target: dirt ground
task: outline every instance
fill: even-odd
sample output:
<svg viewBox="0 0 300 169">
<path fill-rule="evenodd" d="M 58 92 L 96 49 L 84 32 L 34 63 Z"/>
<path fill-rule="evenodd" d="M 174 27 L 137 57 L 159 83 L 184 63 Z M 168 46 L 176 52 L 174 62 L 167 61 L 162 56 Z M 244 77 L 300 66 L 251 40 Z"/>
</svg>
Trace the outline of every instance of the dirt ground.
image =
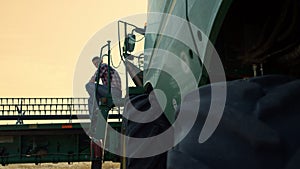
<svg viewBox="0 0 300 169">
<path fill-rule="evenodd" d="M 90 169 L 91 167 L 91 163 L 89 162 L 77 162 L 79 163 L 74 163 L 70 165 L 66 163 L 60 163 L 56 164 L 48 163 L 43 163 L 38 165 L 32 164 L 11 164 L 7 166 L 0 166 L 0 169 Z M 118 169 L 120 168 L 120 164 L 118 163 L 109 162 L 105 162 L 102 167 L 102 169 Z"/>
</svg>

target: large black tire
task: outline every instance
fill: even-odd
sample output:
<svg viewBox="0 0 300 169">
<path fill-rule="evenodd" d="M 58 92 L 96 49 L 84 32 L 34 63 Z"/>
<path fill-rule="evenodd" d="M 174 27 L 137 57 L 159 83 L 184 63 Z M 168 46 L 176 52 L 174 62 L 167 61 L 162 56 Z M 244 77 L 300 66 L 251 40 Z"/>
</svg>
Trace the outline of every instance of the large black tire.
<svg viewBox="0 0 300 169">
<path fill-rule="evenodd" d="M 210 86 L 205 86 L 194 92 L 200 93 L 200 110 L 195 124 L 186 137 L 168 153 L 167 169 L 172 169 L 293 169 L 300 168 L 300 151 L 299 147 L 300 143 L 300 80 L 282 76 L 277 76 L 273 75 L 245 80 L 232 81 L 227 83 L 227 98 L 224 112 L 221 120 L 217 128 L 211 137 L 205 142 L 201 144 L 197 141 L 207 116 L 211 100 Z M 181 107 L 182 111 L 188 113 L 192 108 L 193 102 L 199 102 L 191 97 L 192 93 L 186 97 Z M 212 98 L 212 102 L 219 102 L 218 98 Z"/>
<path fill-rule="evenodd" d="M 123 118 L 123 124 L 126 129 L 126 135 L 131 137 L 140 138 L 146 138 L 157 135 L 163 132 L 171 126 L 164 114 L 163 114 L 153 121 L 148 123 L 140 123 L 134 122 Z M 126 158 L 126 169 L 166 169 L 167 152 L 154 156 L 145 158 Z M 149 94 L 141 94 L 143 95 L 132 96 L 130 99 L 131 104 L 138 110 L 142 111 L 147 110 L 150 108 L 149 98 Z M 126 141 L 126 147 L 132 146 L 141 147 L 135 151 L 147 151 L 147 149 L 151 149 L 151 147 L 146 147 L 142 145 L 130 145 L 134 143 L 132 143 L 130 139 Z M 124 108 L 128 116 L 133 116 L 137 113 L 132 109 L 128 108 L 128 104 Z M 152 144 L 160 144 L 156 142 Z"/>
</svg>

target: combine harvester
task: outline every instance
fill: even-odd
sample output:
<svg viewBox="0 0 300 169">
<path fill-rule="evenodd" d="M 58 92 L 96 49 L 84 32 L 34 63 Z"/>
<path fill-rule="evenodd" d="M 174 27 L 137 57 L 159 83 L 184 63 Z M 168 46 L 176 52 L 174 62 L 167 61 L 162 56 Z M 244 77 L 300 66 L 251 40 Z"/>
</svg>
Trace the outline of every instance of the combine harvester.
<svg viewBox="0 0 300 169">
<path fill-rule="evenodd" d="M 277 1 L 239 0 L 148 0 L 147 28 L 139 28 L 122 20 L 117 23 L 124 25 L 125 39 L 123 48 L 119 42 L 120 55 L 128 73 L 135 83 L 135 87 L 128 87 L 127 97 L 120 99 L 112 99 L 111 94 L 98 100 L 99 111 L 89 127 L 93 129 L 89 134 L 91 141 L 91 156 L 85 155 L 93 160 L 92 169 L 101 168 L 102 157 L 110 154 L 121 161 L 121 168 L 134 169 L 230 169 L 242 168 L 247 169 L 285 169 L 300 168 L 299 130 L 300 110 L 298 97 L 300 93 L 300 58 L 300 21 L 300 3 L 296 0 Z M 33 137 L 17 132 L 18 138 L 7 134 L 1 139 L 2 153 L 1 158 L 5 165 L 7 160 L 44 159 L 42 155 L 26 157 L 26 147 L 35 147 Z M 145 36 L 143 69 L 139 70 L 139 66 L 132 64 L 129 60 L 141 57 L 133 56 L 137 34 Z M 122 122 L 110 123 L 110 111 L 116 107 L 124 107 Z M 70 161 L 70 156 L 80 162 L 80 147 L 65 151 L 61 158 L 65 157 L 64 161 Z M 58 136 L 55 143 L 41 144 L 39 146 L 53 146 L 52 152 L 64 151 Z M 101 57 L 106 56 L 110 62 L 110 40 L 101 50 Z M 7 130 L 10 134 L 16 128 L 24 125 L 15 125 Z M 79 146 L 83 139 L 77 137 L 76 142 Z M 103 48 L 107 48 L 107 53 L 102 55 Z M 108 151 L 103 151 L 99 146 L 103 146 Z M 59 161 L 52 156 L 51 161 Z M 30 131 L 29 125 L 26 130 Z"/>
<path fill-rule="evenodd" d="M 124 106 L 121 144 L 122 148 L 118 155 L 123 156 L 122 167 L 129 169 L 181 169 L 186 168 L 193 169 L 206 168 L 223 169 L 250 168 L 263 169 L 267 168 L 284 169 L 299 168 L 300 151 L 299 147 L 300 139 L 299 131 L 300 109 L 299 105 L 300 85 L 299 79 L 300 75 L 300 12 L 300 2 L 296 0 L 279 1 L 209 0 L 168 0 L 164 1 L 156 0 L 148 0 L 147 26 L 145 33 L 143 77 L 135 76 L 142 84 L 143 93 L 135 92 L 125 102 Z M 135 34 L 129 33 L 125 35 L 124 48 L 120 48 L 121 57 L 126 61 L 127 53 L 134 51 Z M 136 32 L 144 32 L 139 27 Z M 97 137 L 102 139 L 105 135 Z M 103 118 L 107 115 L 102 113 Z"/>
<path fill-rule="evenodd" d="M 142 73 L 136 74 L 142 70 L 143 53 L 136 56 L 129 54 L 134 48 L 134 32 L 144 36 L 145 28 L 138 28 L 134 25 L 119 20 L 119 27 L 124 24 L 125 33 L 127 36 L 127 29 L 133 31 L 126 39 L 125 45 L 123 49 L 127 48 L 124 53 L 121 53 L 121 58 L 126 66 L 126 82 L 127 96 L 124 98 L 120 98 L 113 100 L 110 89 L 108 95 L 104 98 L 99 98 L 98 103 L 99 111 L 91 121 L 88 109 L 88 98 L 0 98 L 0 163 L 4 166 L 9 164 L 24 163 L 35 163 L 36 165 L 42 163 L 51 163 L 68 162 L 68 163 L 88 161 L 92 162 L 91 169 L 97 169 L 101 168 L 104 161 L 121 162 L 122 158 L 118 154 L 114 154 L 109 151 L 105 151 L 102 146 L 114 152 L 118 152 L 122 149 L 121 144 L 121 137 L 107 129 L 106 121 L 113 131 L 122 132 L 122 115 L 124 103 L 129 96 L 144 93 L 142 85 Z M 110 41 L 100 49 L 100 56 L 109 58 L 108 66 L 111 64 L 111 53 Z M 129 87 L 128 77 L 130 76 L 135 86 Z M 97 82 L 94 87 L 98 88 L 99 78 L 97 75 Z M 107 53 L 102 52 L 107 48 Z M 105 120 L 101 121 L 102 116 Z"/>
<path fill-rule="evenodd" d="M 283 169 L 300 168 L 300 138 L 299 131 L 300 109 L 299 105 L 300 85 L 299 79 L 300 75 L 300 2 L 296 0 L 277 1 L 239 0 L 148 0 L 147 26 L 145 36 L 143 83 L 145 93 L 131 97 L 124 107 L 127 120 L 123 120 L 126 138 L 124 146 L 126 150 L 124 154 L 128 157 L 124 163 L 127 169 L 157 169 L 161 168 L 176 169 L 210 169 L 235 169 L 239 168 L 248 169 Z"/>
<path fill-rule="evenodd" d="M 33 163 L 37 164 L 44 163 L 52 163 L 67 162 L 70 164 L 74 162 L 89 161 L 96 161 L 90 150 L 91 150 L 90 139 L 85 132 L 89 130 L 89 118 L 88 113 L 87 98 L 1 98 L 0 101 L 1 111 L 0 119 L 1 124 L 0 131 L 0 163 L 4 166 L 9 164 L 22 163 Z M 110 122 L 110 124 L 115 130 L 120 130 L 120 126 L 121 116 L 117 110 L 108 117 L 116 122 Z M 105 160 L 112 161 L 121 161 L 110 154 L 106 152 Z M 112 138 L 114 136 L 108 136 L 113 140 L 117 140 Z M 110 145 L 118 145 L 114 143 Z"/>
</svg>

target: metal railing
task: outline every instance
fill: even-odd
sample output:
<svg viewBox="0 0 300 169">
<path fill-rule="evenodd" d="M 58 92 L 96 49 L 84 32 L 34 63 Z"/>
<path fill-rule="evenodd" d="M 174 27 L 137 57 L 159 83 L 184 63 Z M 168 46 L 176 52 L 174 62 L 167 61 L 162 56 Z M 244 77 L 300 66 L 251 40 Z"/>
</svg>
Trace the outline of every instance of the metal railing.
<svg viewBox="0 0 300 169">
<path fill-rule="evenodd" d="M 0 120 L 17 120 L 16 124 L 23 124 L 23 120 L 49 120 L 53 119 L 62 120 L 66 119 L 70 120 L 75 119 L 89 119 L 88 112 L 88 98 L 0 98 Z"/>
<path fill-rule="evenodd" d="M 16 124 L 23 124 L 23 120 L 67 120 L 78 119 L 89 119 L 88 102 L 88 98 L 85 98 L 80 98 L 0 98 L 0 121 L 7 120 L 16 120 Z M 111 119 L 117 119 L 120 121 L 121 117 L 120 112 L 120 107 L 116 107 L 110 112 L 109 117 Z"/>
<path fill-rule="evenodd" d="M 0 116 L 5 116 L 22 115 L 20 114 L 29 115 L 71 115 L 69 114 L 75 115 L 79 115 L 88 114 L 88 99 L 86 98 L 0 98 Z"/>
</svg>

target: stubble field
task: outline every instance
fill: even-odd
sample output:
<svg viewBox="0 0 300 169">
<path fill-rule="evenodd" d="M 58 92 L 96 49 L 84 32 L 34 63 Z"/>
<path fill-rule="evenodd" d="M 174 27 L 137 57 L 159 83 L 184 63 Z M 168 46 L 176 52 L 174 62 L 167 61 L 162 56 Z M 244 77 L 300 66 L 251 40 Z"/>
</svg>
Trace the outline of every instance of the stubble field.
<svg viewBox="0 0 300 169">
<path fill-rule="evenodd" d="M 70 164 L 64 163 L 53 164 L 51 163 L 45 163 L 37 165 L 31 164 L 11 164 L 7 166 L 0 166 L 1 169 L 90 169 L 91 167 L 91 163 L 89 162 L 78 162 L 80 163 L 75 163 L 68 165 Z M 118 169 L 120 168 L 120 164 L 118 163 L 109 162 L 105 162 L 102 167 L 102 169 Z"/>
</svg>

